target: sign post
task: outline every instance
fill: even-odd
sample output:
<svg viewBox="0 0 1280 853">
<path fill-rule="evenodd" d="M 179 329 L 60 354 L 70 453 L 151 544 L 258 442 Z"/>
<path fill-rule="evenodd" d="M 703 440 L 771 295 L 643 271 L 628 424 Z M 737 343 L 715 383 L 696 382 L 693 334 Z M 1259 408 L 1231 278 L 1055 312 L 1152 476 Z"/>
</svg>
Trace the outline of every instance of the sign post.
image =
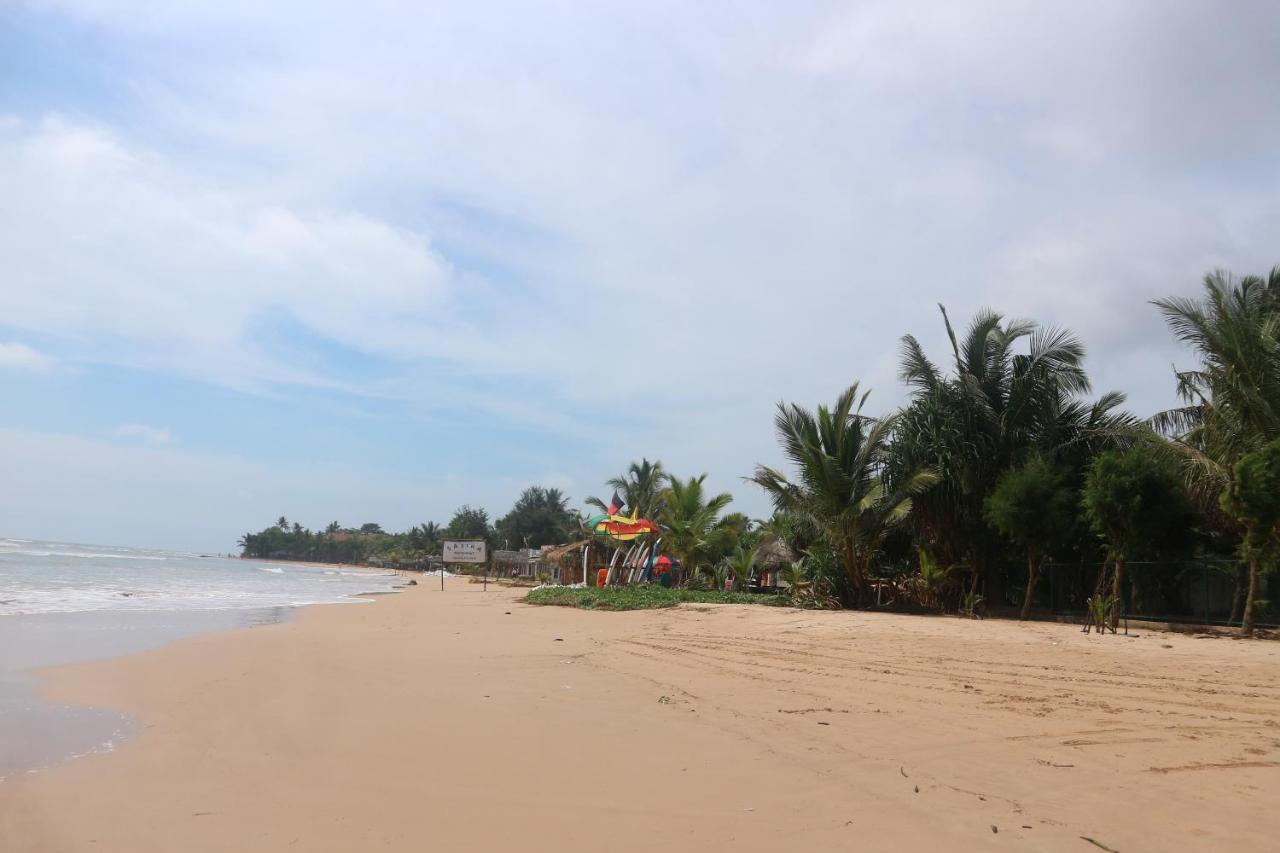
<svg viewBox="0 0 1280 853">
<path fill-rule="evenodd" d="M 487 546 L 483 540 L 444 540 L 442 549 L 441 589 L 444 589 L 444 570 L 443 565 L 456 564 L 483 564 L 487 562 Z M 486 590 L 487 588 L 487 573 L 486 575 Z"/>
</svg>

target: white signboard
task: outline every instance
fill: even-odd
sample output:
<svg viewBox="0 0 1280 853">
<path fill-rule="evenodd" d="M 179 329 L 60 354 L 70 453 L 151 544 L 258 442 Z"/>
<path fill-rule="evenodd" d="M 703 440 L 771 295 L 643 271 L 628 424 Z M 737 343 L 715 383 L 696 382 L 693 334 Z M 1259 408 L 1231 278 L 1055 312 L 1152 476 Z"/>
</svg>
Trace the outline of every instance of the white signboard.
<svg viewBox="0 0 1280 853">
<path fill-rule="evenodd" d="M 470 564 L 482 564 L 486 562 L 486 543 L 481 540 L 445 540 L 443 544 L 443 561 L 447 564 L 465 563 Z"/>
</svg>

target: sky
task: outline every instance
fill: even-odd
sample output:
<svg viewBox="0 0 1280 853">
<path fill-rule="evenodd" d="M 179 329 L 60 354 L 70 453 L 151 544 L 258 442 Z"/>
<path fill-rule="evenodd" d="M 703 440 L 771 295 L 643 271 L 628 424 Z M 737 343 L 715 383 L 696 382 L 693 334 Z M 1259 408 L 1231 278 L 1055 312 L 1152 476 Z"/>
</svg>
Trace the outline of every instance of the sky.
<svg viewBox="0 0 1280 853">
<path fill-rule="evenodd" d="M 778 400 L 817 405 L 859 380 L 878 414 L 902 404 L 898 342 L 909 331 L 942 363 L 947 351 L 938 303 L 962 326 L 980 307 L 1073 329 L 1085 343 L 1095 391 L 1122 390 L 1141 417 L 1174 404 L 1172 366 L 1188 363 L 1149 300 L 1196 291 L 1210 269 L 1259 274 L 1280 262 L 1280 6 L 1270 2 L 662 2 L 234 2 L 230 0 L 0 0 L 0 535 L 219 551 L 283 514 L 310 527 L 377 521 L 390 530 L 448 517 L 464 502 L 501 516 L 527 485 L 557 486 L 579 504 L 642 455 L 735 495 L 734 509 L 764 516 L 768 501 L 744 479 L 757 463 L 780 464 L 771 418 Z"/>
</svg>

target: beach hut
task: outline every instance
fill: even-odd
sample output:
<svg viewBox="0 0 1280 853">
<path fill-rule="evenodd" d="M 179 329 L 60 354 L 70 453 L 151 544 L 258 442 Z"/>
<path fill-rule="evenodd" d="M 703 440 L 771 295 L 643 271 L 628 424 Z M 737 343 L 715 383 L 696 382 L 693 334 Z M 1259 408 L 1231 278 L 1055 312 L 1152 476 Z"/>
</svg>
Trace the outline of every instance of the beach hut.
<svg viewBox="0 0 1280 853">
<path fill-rule="evenodd" d="M 583 582 L 583 550 L 592 544 L 590 540 L 580 540 L 544 550 L 539 559 L 539 571 L 548 575 L 552 582 L 566 585 Z"/>
<path fill-rule="evenodd" d="M 793 550 L 782 539 L 774 537 L 766 540 L 759 546 L 756 563 L 756 586 L 761 589 L 774 589 L 785 583 L 780 578 L 780 571 L 796 561 L 797 557 Z"/>
</svg>

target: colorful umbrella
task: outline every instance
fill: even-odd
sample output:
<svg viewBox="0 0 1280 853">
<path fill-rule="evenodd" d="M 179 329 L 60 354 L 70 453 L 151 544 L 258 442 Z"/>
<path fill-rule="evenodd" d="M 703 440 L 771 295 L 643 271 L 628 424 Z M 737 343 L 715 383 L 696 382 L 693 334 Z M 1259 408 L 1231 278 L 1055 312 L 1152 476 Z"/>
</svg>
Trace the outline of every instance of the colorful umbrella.
<svg viewBox="0 0 1280 853">
<path fill-rule="evenodd" d="M 647 519 L 639 518 L 634 514 L 630 516 L 611 514 L 601 514 L 588 518 L 587 524 L 596 536 L 622 542 L 631 541 L 651 533 L 659 532 L 658 526 Z"/>
</svg>

